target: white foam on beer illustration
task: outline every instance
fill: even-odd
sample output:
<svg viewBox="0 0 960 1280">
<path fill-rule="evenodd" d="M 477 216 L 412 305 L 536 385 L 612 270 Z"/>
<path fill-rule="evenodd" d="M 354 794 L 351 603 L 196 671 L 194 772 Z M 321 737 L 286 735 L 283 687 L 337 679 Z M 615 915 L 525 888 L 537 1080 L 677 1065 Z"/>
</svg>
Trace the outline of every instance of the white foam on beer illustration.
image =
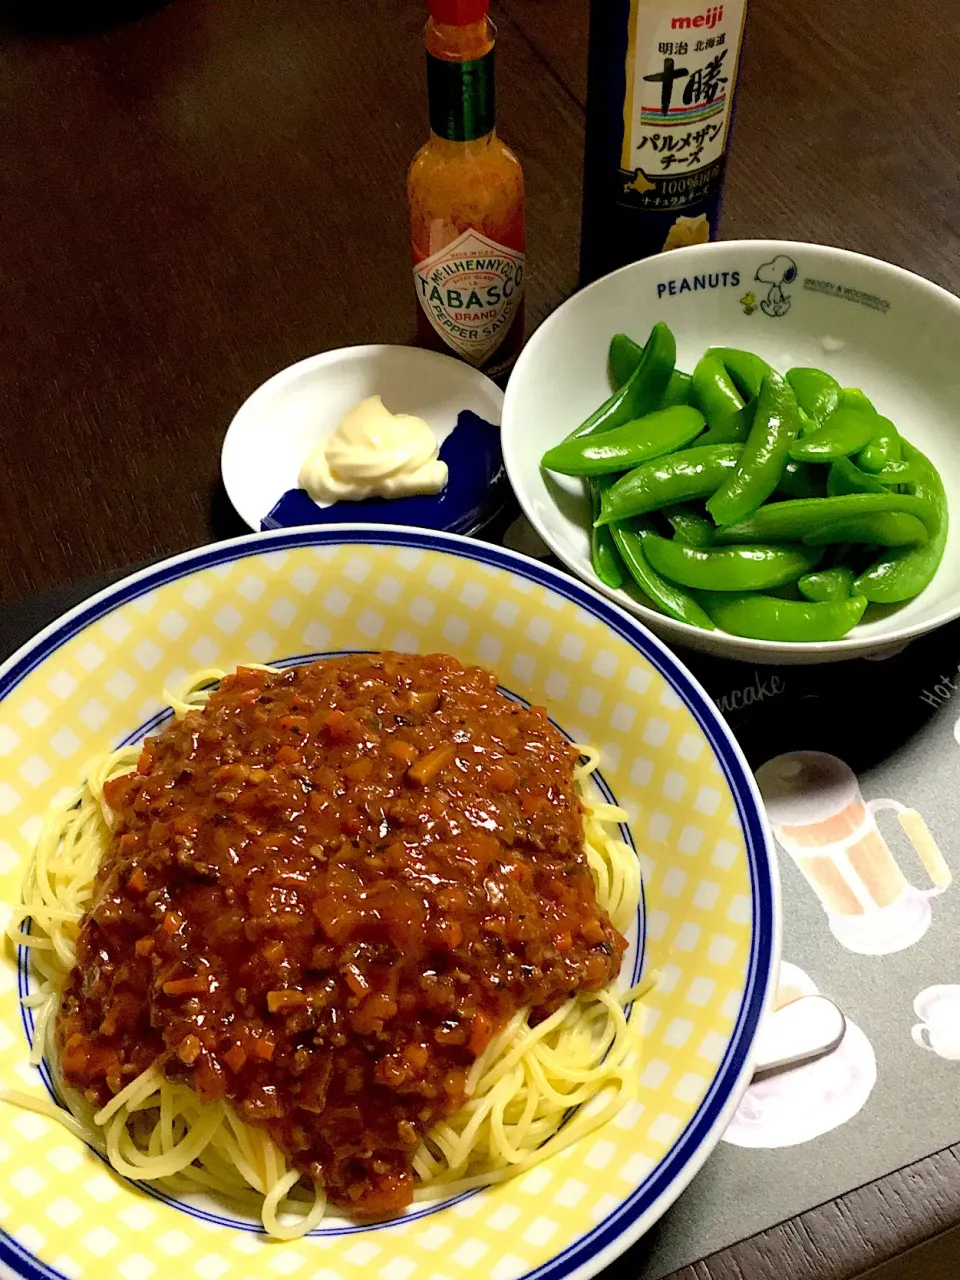
<svg viewBox="0 0 960 1280">
<path fill-rule="evenodd" d="M 811 1062 L 754 1082 L 747 1090 L 723 1140 L 740 1147 L 769 1149 L 793 1146 L 808 1142 L 851 1120 L 867 1102 L 876 1080 L 876 1061 L 873 1048 L 862 1030 L 846 1017 L 843 1038 L 834 1051 Z M 816 983 L 799 966 L 783 961 L 774 1006 L 763 1025 L 758 1042 L 758 1057 L 763 1061 L 817 1050 L 837 1034 L 837 1007 L 820 996 Z M 799 1016 L 801 1004 L 808 1006 L 805 1015 Z"/>
<path fill-rule="evenodd" d="M 921 814 L 894 799 L 863 799 L 855 773 L 841 759 L 824 753 L 801 751 L 778 756 L 761 766 L 756 775 L 773 831 L 780 845 L 788 852 L 824 908 L 833 934 L 846 949 L 862 954 L 881 955 L 904 949 L 920 940 L 932 921 L 929 899 L 943 892 L 951 884 L 952 874 Z M 909 883 L 876 822 L 876 813 L 892 810 L 932 882 L 932 888 L 920 889 Z"/>
<path fill-rule="evenodd" d="M 912 1038 L 918 1046 L 934 1053 L 946 1061 L 960 1062 L 960 984 L 939 984 L 923 989 L 914 1000 L 914 1011 L 919 1020 L 911 1029 Z"/>
</svg>

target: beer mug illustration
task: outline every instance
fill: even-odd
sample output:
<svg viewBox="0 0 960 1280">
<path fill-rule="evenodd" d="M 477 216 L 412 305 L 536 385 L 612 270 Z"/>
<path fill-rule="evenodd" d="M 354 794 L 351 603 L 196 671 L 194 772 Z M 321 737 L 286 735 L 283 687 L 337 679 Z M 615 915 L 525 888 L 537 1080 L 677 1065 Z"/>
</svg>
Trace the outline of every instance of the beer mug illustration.
<svg viewBox="0 0 960 1280">
<path fill-rule="evenodd" d="M 960 984 L 941 984 L 930 987 L 919 993 L 914 1002 L 915 1014 L 922 1020 L 913 1026 L 911 1033 L 915 1044 L 949 1061 L 960 1061 Z"/>
<path fill-rule="evenodd" d="M 930 899 L 942 893 L 951 883 L 952 874 L 920 813 L 888 798 L 864 801 L 854 772 L 841 759 L 823 753 L 802 751 L 778 756 L 759 767 L 756 776 L 773 832 L 820 900 L 835 938 L 849 951 L 869 955 L 882 955 L 910 947 L 924 935 L 931 921 Z M 876 815 L 885 810 L 894 811 L 933 885 L 922 890 L 909 883 L 877 824 Z"/>
</svg>

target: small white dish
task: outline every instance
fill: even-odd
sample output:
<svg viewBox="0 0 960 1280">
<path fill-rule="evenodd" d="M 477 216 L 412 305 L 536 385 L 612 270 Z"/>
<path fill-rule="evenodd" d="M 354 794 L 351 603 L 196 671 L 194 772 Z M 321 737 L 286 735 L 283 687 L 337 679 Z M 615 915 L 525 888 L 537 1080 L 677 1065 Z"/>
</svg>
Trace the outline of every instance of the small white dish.
<svg viewBox="0 0 960 1280">
<path fill-rule="evenodd" d="M 234 507 L 251 529 L 260 531 L 267 516 L 286 492 L 297 489 L 300 465 L 319 440 L 336 429 L 346 412 L 368 396 L 379 394 L 390 412 L 418 415 L 434 430 L 441 445 L 456 427 L 459 415 L 467 410 L 495 427 L 500 427 L 504 393 L 482 373 L 454 358 L 418 348 L 389 345 L 367 345 L 328 351 L 296 363 L 271 377 L 243 403 L 231 423 L 222 446 L 221 467 L 224 485 Z M 390 511 L 397 503 L 378 503 L 379 515 L 370 515 L 370 504 L 337 503 L 338 520 L 372 519 L 391 524 Z M 442 524 L 430 526 L 467 532 L 462 519 L 452 520 L 447 511 Z M 500 456 L 497 441 L 494 456 L 486 460 L 492 469 Z M 401 523 L 426 523 L 421 513 L 418 519 Z"/>
<path fill-rule="evenodd" d="M 667 641 L 722 656 L 760 663 L 811 663 L 885 654 L 960 615 L 960 455 L 956 405 L 960 402 L 960 299 L 923 278 L 888 263 L 840 249 L 813 244 L 759 240 L 719 242 L 690 247 L 634 263 L 594 283 L 563 304 L 531 338 L 510 379 L 504 407 L 502 438 L 507 473 L 525 514 L 553 553 L 593 588 L 636 615 Z M 589 515 L 581 481 L 543 472 L 539 462 L 546 449 L 560 441 L 611 394 L 606 360 L 611 336 L 622 331 L 644 343 L 655 321 L 668 323 L 677 338 L 679 368 L 690 371 L 709 345 L 750 349 L 782 372 L 795 365 L 811 365 L 830 371 L 844 386 L 858 386 L 938 468 L 946 488 L 952 520 L 944 559 L 932 583 L 915 599 L 898 608 L 870 608 L 865 621 L 840 641 L 804 644 L 751 640 L 678 622 L 599 582 L 590 563 Z"/>
</svg>

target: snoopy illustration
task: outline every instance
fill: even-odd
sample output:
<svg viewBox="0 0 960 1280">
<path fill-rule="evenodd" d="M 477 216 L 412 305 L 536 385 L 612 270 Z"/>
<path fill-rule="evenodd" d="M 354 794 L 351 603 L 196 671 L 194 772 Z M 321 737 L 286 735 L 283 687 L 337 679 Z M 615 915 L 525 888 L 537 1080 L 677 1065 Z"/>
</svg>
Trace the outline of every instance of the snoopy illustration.
<svg viewBox="0 0 960 1280">
<path fill-rule="evenodd" d="M 784 315 L 790 309 L 790 298 L 783 293 L 783 285 L 792 283 L 797 279 L 798 271 L 797 265 L 789 256 L 781 254 L 758 268 L 755 279 L 770 286 L 767 296 L 759 302 L 760 308 L 767 316 L 776 317 Z"/>
</svg>

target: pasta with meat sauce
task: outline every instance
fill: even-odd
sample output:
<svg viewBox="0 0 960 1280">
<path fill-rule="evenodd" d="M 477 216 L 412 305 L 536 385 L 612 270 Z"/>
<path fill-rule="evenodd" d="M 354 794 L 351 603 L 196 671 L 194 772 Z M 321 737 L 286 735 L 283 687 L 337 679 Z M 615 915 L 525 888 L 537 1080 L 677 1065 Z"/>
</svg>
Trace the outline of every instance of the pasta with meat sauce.
<svg viewBox="0 0 960 1280">
<path fill-rule="evenodd" d="M 541 708 L 528 708 L 499 692 L 494 674 L 448 657 L 383 653 L 326 659 L 282 670 L 259 667 L 198 673 L 184 697 L 168 698 L 175 717 L 154 736 L 91 764 L 80 792 L 44 825 L 11 930 L 28 949 L 42 985 L 26 1000 L 37 1008 L 35 1056 L 46 1053 L 69 1111 L 7 1091 L 2 1098 L 56 1113 L 126 1176 L 158 1182 L 176 1193 L 211 1192 L 245 1201 L 272 1235 L 290 1239 L 315 1227 L 329 1204 L 365 1220 L 395 1215 L 417 1198 L 460 1191 L 519 1173 L 612 1116 L 631 1095 L 638 1068 L 626 1008 L 638 992 L 616 989 L 627 929 L 639 910 L 640 876 L 635 852 L 606 829 L 626 816 L 611 805 L 585 803 L 580 791 L 597 758 L 570 745 Z"/>
</svg>

